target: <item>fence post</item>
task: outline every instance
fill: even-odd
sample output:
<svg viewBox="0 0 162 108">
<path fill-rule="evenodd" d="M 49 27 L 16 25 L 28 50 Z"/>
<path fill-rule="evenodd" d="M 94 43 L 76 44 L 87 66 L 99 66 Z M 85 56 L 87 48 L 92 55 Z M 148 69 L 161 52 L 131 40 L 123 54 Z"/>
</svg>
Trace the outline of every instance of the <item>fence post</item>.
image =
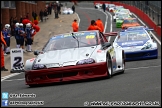
<svg viewBox="0 0 162 108">
<path fill-rule="evenodd" d="M 149 12 L 149 16 L 151 16 L 150 12 L 151 13 L 150 11 L 150 7 L 148 7 Z"/>
<path fill-rule="evenodd" d="M 152 17 L 154 21 L 154 10 L 152 10 Z"/>
<path fill-rule="evenodd" d="M 160 26 L 161 25 L 159 20 L 160 14 L 158 12 L 157 18 L 158 16 L 158 21 L 157 26 Z"/>
</svg>

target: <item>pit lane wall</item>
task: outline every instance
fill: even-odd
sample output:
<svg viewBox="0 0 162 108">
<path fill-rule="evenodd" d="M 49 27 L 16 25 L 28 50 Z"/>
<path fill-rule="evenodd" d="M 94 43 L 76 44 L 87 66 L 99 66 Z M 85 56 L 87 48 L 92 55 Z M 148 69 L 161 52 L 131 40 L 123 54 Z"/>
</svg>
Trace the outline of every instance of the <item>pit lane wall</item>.
<svg viewBox="0 0 162 108">
<path fill-rule="evenodd" d="M 119 2 L 115 2 L 111 3 L 113 2 L 103 1 L 94 1 L 94 4 L 98 3 L 102 3 L 100 4 L 105 3 L 111 4 L 120 5 L 127 9 L 128 9 L 133 13 L 137 15 L 141 20 L 151 28 L 155 29 L 153 30 L 159 35 L 157 36 L 161 36 L 161 26 L 157 26 L 155 23 L 155 22 L 152 21 L 149 17 L 149 16 L 139 9 L 133 6 L 127 5 L 129 4 L 124 4 Z"/>
</svg>

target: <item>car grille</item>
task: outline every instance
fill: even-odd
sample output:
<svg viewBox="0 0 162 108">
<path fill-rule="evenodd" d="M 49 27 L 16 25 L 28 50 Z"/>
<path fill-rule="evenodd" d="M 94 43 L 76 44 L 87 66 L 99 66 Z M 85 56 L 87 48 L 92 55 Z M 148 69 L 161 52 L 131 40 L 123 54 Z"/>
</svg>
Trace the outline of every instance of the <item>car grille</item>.
<svg viewBox="0 0 162 108">
<path fill-rule="evenodd" d="M 77 72 L 65 72 L 67 73 L 63 73 L 51 74 L 50 74 L 46 76 L 50 79 L 58 78 L 69 77 L 75 76 L 79 73 Z"/>
<path fill-rule="evenodd" d="M 146 55 L 148 53 L 142 52 L 138 53 L 130 54 L 126 54 L 126 58 L 131 58 L 140 57 Z"/>
</svg>

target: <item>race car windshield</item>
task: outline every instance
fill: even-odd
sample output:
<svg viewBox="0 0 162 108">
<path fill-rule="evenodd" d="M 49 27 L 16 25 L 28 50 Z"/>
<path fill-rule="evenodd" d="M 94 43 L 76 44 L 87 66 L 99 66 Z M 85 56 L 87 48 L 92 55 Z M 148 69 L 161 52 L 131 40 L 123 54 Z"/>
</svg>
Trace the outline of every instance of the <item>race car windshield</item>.
<svg viewBox="0 0 162 108">
<path fill-rule="evenodd" d="M 68 49 L 72 48 L 87 47 L 97 45 L 96 36 L 97 35 L 96 32 L 87 32 L 83 33 L 74 33 L 75 37 L 75 39 L 71 34 L 67 34 L 56 36 L 57 37 L 52 37 L 45 47 L 44 50 L 45 51 L 57 50 Z"/>
<path fill-rule="evenodd" d="M 118 18 L 121 19 L 123 19 L 128 18 L 128 14 L 118 14 Z"/>
<path fill-rule="evenodd" d="M 129 32 L 130 31 L 126 32 L 120 32 L 120 36 L 117 40 L 117 42 L 125 42 L 130 41 L 128 42 L 132 41 L 136 41 L 147 40 L 149 39 L 148 33 L 147 35 L 146 31 L 142 30 L 138 30 L 140 31 L 135 31 L 131 32 L 133 31 Z"/>
<path fill-rule="evenodd" d="M 125 19 L 123 23 L 124 24 L 134 23 L 138 23 L 136 19 Z"/>
<path fill-rule="evenodd" d="M 127 13 L 130 11 L 123 9 L 121 10 L 120 11 L 120 12 Z"/>
</svg>

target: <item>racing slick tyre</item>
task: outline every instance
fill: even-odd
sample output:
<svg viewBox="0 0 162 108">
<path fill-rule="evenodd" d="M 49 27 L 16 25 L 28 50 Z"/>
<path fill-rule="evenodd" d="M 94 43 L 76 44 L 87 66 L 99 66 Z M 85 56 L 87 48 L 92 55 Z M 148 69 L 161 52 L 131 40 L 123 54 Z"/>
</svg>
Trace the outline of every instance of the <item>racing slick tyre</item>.
<svg viewBox="0 0 162 108">
<path fill-rule="evenodd" d="M 123 65 L 122 68 L 123 66 L 123 71 L 120 72 L 123 73 L 124 73 L 125 69 L 125 58 L 124 51 L 121 52 L 123 52 L 122 55 L 122 61 Z"/>
<path fill-rule="evenodd" d="M 112 67 L 112 63 L 110 55 L 108 54 L 107 58 L 106 62 L 107 60 L 107 64 L 108 76 L 106 77 L 111 78 L 112 76 L 113 71 Z"/>
</svg>

